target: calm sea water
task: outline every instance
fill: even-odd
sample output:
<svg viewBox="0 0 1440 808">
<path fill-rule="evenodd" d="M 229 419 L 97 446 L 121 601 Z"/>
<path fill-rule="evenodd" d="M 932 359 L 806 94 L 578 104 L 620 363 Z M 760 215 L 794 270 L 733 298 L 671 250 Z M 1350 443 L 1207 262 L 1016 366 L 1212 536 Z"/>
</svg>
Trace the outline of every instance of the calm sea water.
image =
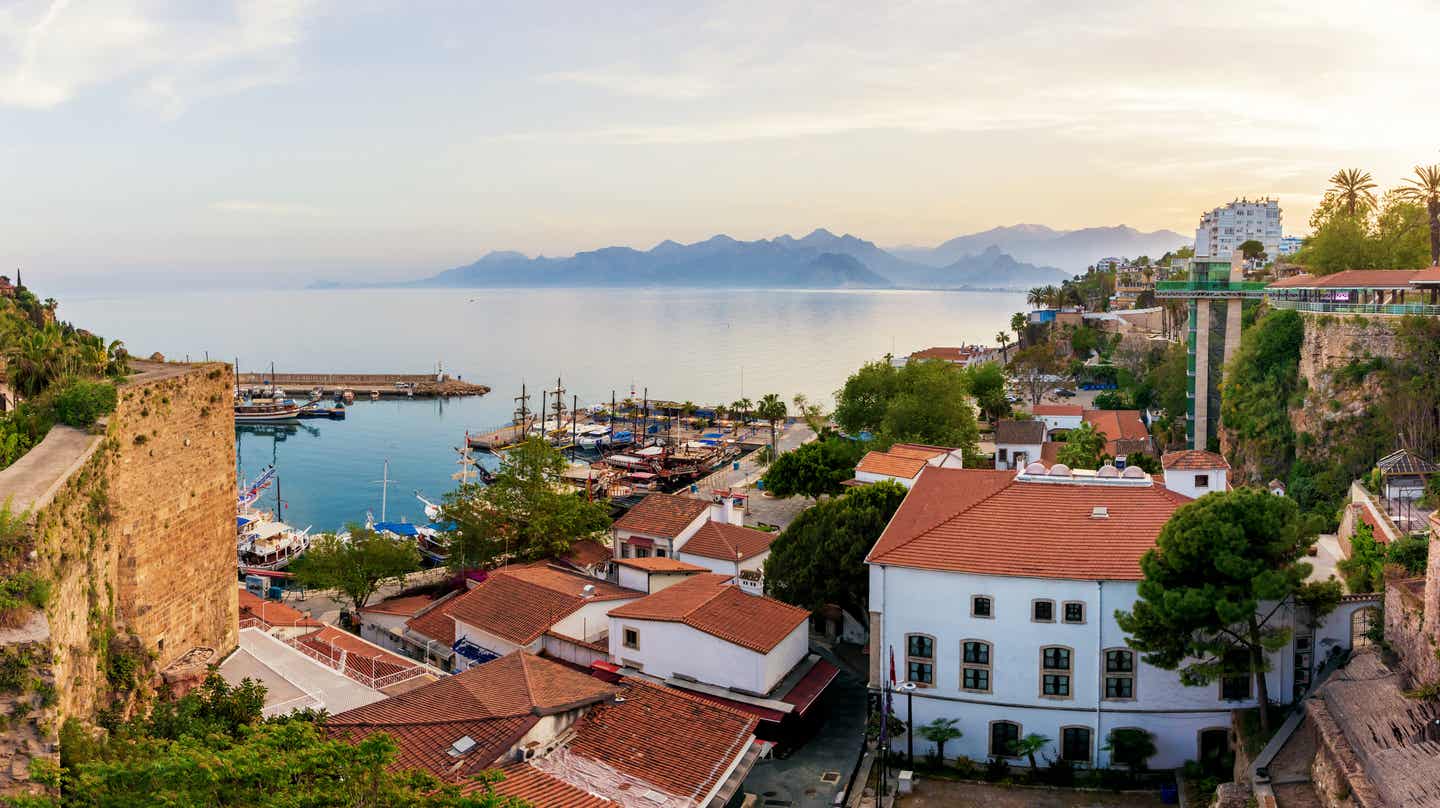
<svg viewBox="0 0 1440 808">
<path fill-rule="evenodd" d="M 253 475 L 272 460 L 278 464 L 287 522 L 327 531 L 381 510 L 382 464 L 390 461 L 389 517 L 423 520 L 416 489 L 435 499 L 453 486 L 454 450 L 467 432 L 489 429 L 508 420 L 522 381 L 534 389 L 554 386 L 557 376 L 584 406 L 649 390 L 650 398 L 715 403 L 779 392 L 787 401 L 796 393 L 828 402 L 849 373 L 865 361 L 933 345 L 990 342 L 1024 306 L 1023 293 L 751 290 L 411 290 L 407 289 L 126 295 L 64 298 L 60 315 L 109 338 L 121 338 L 135 354 L 238 361 L 242 371 L 268 368 L 272 361 L 280 372 L 431 372 L 441 363 L 445 371 L 493 387 L 491 395 L 471 399 L 357 402 L 345 421 L 305 421 L 287 430 L 242 431 L 239 436 L 241 474 Z"/>
</svg>

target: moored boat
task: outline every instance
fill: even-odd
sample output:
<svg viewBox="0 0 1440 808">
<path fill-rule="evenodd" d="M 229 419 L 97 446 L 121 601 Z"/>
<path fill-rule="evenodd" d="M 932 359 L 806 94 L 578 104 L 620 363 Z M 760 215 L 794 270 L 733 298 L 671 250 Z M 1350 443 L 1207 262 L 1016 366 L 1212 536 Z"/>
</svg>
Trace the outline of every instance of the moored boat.
<svg viewBox="0 0 1440 808">
<path fill-rule="evenodd" d="M 234 404 L 234 419 L 236 423 L 265 423 L 295 421 L 300 417 L 301 407 L 292 401 L 264 402 L 248 401 L 237 399 Z"/>
</svg>

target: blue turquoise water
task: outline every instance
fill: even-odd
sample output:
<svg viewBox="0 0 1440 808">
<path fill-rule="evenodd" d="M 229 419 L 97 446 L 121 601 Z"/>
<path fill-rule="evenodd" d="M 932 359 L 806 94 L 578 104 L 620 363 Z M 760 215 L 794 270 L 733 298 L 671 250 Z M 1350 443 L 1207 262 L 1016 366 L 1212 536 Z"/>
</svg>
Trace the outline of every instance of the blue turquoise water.
<svg viewBox="0 0 1440 808">
<path fill-rule="evenodd" d="M 796 392 L 827 403 L 848 374 L 865 361 L 935 345 L 990 342 L 1025 305 L 1022 293 L 748 290 L 372 290 L 197 292 L 64 298 L 60 316 L 108 337 L 123 339 L 137 356 L 159 351 L 170 358 L 237 360 L 242 370 L 267 368 L 295 372 L 432 372 L 437 367 L 493 388 L 491 395 L 470 399 L 356 402 L 345 421 L 308 420 L 280 434 L 239 433 L 241 472 L 252 477 L 273 460 L 279 467 L 286 522 L 328 531 L 380 511 L 382 465 L 390 460 L 389 518 L 423 519 L 415 489 L 435 500 L 453 486 L 455 451 L 467 430 L 484 431 L 508 420 L 522 381 L 531 388 L 553 387 L 558 376 L 584 406 L 648 390 L 652 398 L 714 403 L 778 392 L 788 401 Z"/>
</svg>

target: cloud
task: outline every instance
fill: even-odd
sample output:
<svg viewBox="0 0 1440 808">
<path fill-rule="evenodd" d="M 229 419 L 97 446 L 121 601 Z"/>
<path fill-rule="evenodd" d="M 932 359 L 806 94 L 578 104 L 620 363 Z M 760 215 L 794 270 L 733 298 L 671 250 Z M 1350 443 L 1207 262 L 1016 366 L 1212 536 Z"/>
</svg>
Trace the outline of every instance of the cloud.
<svg viewBox="0 0 1440 808">
<path fill-rule="evenodd" d="M 228 5 L 198 6 L 186 13 L 165 13 L 156 0 L 95 0 L 86 3 L 67 0 L 23 0 L 0 11 L 0 105 L 45 110 L 66 103 L 85 90 L 102 86 L 128 86 L 139 104 L 171 118 L 197 100 L 287 80 L 310 4 L 307 0 L 233 0 Z"/>
<path fill-rule="evenodd" d="M 226 213 L 267 215 L 274 216 L 302 216 L 311 217 L 324 215 L 325 211 L 319 208 L 302 204 L 270 201 L 248 200 L 226 200 L 213 203 L 209 206 L 213 210 Z"/>
</svg>

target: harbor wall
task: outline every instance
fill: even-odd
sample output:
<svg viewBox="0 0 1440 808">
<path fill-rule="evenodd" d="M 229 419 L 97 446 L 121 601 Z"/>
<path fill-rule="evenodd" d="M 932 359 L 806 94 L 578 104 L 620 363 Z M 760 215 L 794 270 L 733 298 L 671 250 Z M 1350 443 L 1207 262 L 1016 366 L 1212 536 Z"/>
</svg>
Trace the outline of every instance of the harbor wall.
<svg viewBox="0 0 1440 808">
<path fill-rule="evenodd" d="M 90 725 L 125 717 L 154 692 L 159 671 L 197 647 L 223 654 L 236 645 L 238 611 L 234 548 L 235 466 L 230 370 L 223 364 L 181 365 L 138 363 L 137 374 L 120 387 L 117 411 L 89 433 L 57 425 L 41 444 L 0 475 L 0 498 L 21 521 L 20 535 L 5 536 L 4 576 L 31 573 L 49 584 L 49 594 L 41 621 L 12 637 L 0 632 L 0 696 L 24 704 L 0 729 L 0 795 L 44 788 L 35 774 L 58 762 L 58 731 L 71 718 Z M 34 674 L 3 675 L 22 662 L 33 664 Z"/>
</svg>

